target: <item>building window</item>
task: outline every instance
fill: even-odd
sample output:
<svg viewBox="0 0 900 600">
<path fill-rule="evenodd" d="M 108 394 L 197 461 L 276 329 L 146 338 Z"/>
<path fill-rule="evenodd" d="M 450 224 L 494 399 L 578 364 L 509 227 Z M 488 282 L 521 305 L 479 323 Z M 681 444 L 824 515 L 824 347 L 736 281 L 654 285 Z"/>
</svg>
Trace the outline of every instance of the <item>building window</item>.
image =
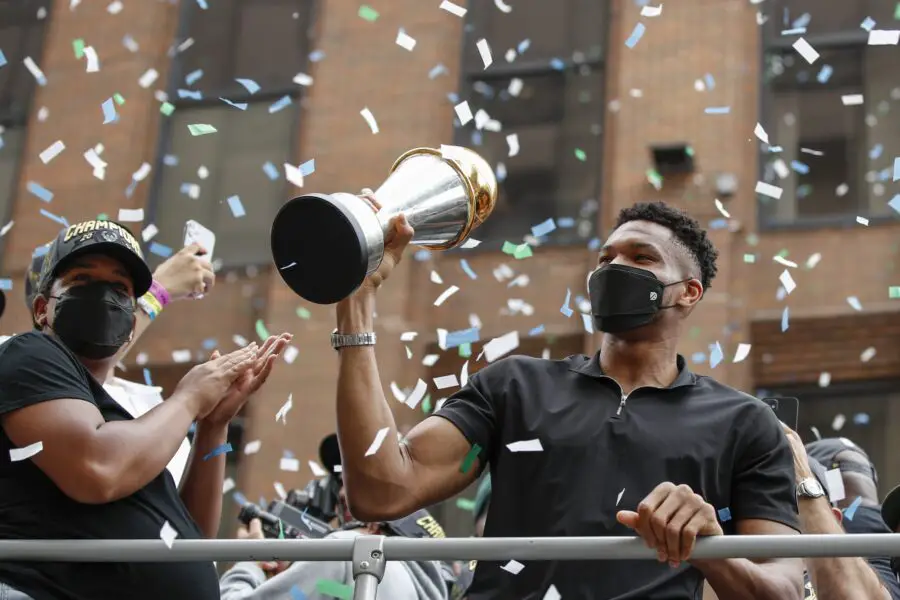
<svg viewBox="0 0 900 600">
<path fill-rule="evenodd" d="M 562 0 L 555 2 L 520 0 L 513 11 L 505 13 L 489 2 L 469 2 L 463 45 L 461 93 L 454 103 L 466 100 L 475 118 L 463 127 L 456 118 L 457 144 L 477 150 L 496 170 L 500 189 L 499 200 L 491 218 L 473 235 L 492 249 L 506 241 L 518 242 L 530 233 L 532 227 L 553 217 L 558 229 L 547 237 L 548 242 L 571 243 L 590 239 L 595 229 L 601 177 L 604 73 L 608 2 L 601 0 Z M 485 70 L 476 43 L 486 38 L 492 51 L 493 64 Z M 518 154 L 510 156 L 512 148 L 506 137 L 514 134 L 518 141 Z"/>
<path fill-rule="evenodd" d="M 868 46 L 868 29 L 892 29 L 894 8 L 882 0 L 847 2 L 840 0 L 775 0 L 762 31 L 765 47 L 764 75 L 765 95 L 762 121 L 772 146 L 762 146 L 762 180 L 783 189 L 781 199 L 759 195 L 761 222 L 766 225 L 804 223 L 828 225 L 855 222 L 857 216 L 869 218 L 891 215 L 889 188 L 893 158 L 900 153 L 900 90 L 893 75 L 893 46 Z M 802 36 L 820 56 L 811 64 L 792 46 Z M 863 104 L 854 104 L 849 98 L 862 96 Z"/>
<path fill-rule="evenodd" d="M 25 145 L 26 131 L 36 79 L 29 71 L 24 61 L 29 57 L 39 65 L 42 54 L 47 8 L 48 3 L 31 0 L 0 0 L 0 48 L 7 62 L 0 70 L 0 228 L 9 221 L 18 184 L 19 160 Z"/>
<path fill-rule="evenodd" d="M 226 267 L 269 263 L 269 232 L 273 218 L 288 193 L 283 164 L 296 161 L 293 152 L 298 133 L 302 86 L 293 80 L 308 70 L 315 3 L 286 0 L 218 0 L 203 8 L 196 2 L 184 2 L 168 94 L 175 111 L 166 119 L 150 213 L 160 231 L 158 242 L 176 248 L 182 246 L 185 221 L 192 218 L 217 233 L 215 255 Z M 192 136 L 189 125 L 212 125 L 216 133 Z M 240 202 L 228 200 L 236 195 Z"/>
</svg>

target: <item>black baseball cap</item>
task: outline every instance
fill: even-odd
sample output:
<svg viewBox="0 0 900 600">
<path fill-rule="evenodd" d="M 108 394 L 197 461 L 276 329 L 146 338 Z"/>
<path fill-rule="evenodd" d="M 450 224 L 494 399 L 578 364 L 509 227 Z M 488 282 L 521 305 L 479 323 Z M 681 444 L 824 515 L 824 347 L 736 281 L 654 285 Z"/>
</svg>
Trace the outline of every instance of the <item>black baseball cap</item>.
<svg viewBox="0 0 900 600">
<path fill-rule="evenodd" d="M 31 264 L 25 275 L 25 299 L 26 305 L 30 310 L 33 304 L 33 300 L 38 295 L 40 277 L 44 259 L 53 243 L 53 240 L 35 249 L 32 255 Z"/>
<path fill-rule="evenodd" d="M 319 448 L 319 456 L 322 464 L 329 473 L 341 477 L 341 473 L 334 473 L 335 467 L 342 464 L 338 439 L 336 434 L 332 433 L 321 440 Z"/>
<path fill-rule="evenodd" d="M 891 490 L 885 497 L 882 503 L 882 516 L 884 521 L 892 531 L 897 531 L 900 527 L 900 484 Z"/>
<path fill-rule="evenodd" d="M 91 254 L 101 254 L 115 259 L 122 263 L 131 276 L 136 297 L 143 296 L 152 286 L 152 273 L 144 258 L 137 240 L 127 228 L 115 222 L 106 220 L 91 220 L 72 225 L 61 231 L 42 260 L 38 290 L 48 281 L 57 276 L 76 257 Z"/>
</svg>

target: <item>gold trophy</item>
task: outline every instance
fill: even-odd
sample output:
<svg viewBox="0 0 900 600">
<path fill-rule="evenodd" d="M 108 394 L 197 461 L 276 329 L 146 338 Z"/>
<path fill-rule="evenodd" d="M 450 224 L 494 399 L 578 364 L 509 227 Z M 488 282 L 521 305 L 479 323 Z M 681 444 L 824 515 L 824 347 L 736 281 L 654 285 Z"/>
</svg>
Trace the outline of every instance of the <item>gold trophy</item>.
<svg viewBox="0 0 900 600">
<path fill-rule="evenodd" d="M 292 199 L 281 207 L 272 225 L 271 242 L 274 263 L 285 283 L 299 296 L 310 302 L 326 305 L 335 303 L 351 295 L 382 262 L 384 251 L 384 240 L 391 219 L 402 212 L 416 232 L 411 243 L 433 250 L 445 250 L 460 246 L 491 213 L 497 200 L 497 181 L 489 164 L 475 152 L 461 147 L 445 146 L 443 151 L 430 148 L 417 148 L 407 151 L 395 161 L 386 180 L 373 194 L 382 209 L 375 211 L 367 201 L 352 193 L 307 194 Z"/>
</svg>

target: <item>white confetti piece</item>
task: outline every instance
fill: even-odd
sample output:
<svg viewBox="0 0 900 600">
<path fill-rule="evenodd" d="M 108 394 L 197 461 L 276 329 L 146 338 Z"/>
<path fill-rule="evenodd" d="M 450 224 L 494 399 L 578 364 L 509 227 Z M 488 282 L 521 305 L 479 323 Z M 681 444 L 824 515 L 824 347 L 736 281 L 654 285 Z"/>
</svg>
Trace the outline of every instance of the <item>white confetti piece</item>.
<svg viewBox="0 0 900 600">
<path fill-rule="evenodd" d="M 866 218 L 861 216 L 857 216 L 856 218 L 856 222 L 861 225 L 868 226 L 870 221 Z"/>
<path fill-rule="evenodd" d="M 14 224 L 14 221 L 9 221 L 9 222 L 5 224 L 1 229 L 0 227 L 0 239 L 4 236 L 10 231 Z"/>
<path fill-rule="evenodd" d="M 801 37 L 794 42 L 793 47 L 809 64 L 813 64 L 819 57 L 819 53 L 803 38 Z"/>
<path fill-rule="evenodd" d="M 797 263 L 786 259 L 778 254 L 773 257 L 773 261 L 787 267 L 796 268 L 798 267 Z"/>
<path fill-rule="evenodd" d="M 473 119 L 473 115 L 467 101 L 463 101 L 454 107 L 455 112 L 461 123 L 461 125 L 465 125 Z"/>
<path fill-rule="evenodd" d="M 642 7 L 640 14 L 642 17 L 646 17 L 650 18 L 660 16 L 662 11 L 663 5 L 661 4 L 657 7 L 647 5 Z"/>
<path fill-rule="evenodd" d="M 796 284 L 788 270 L 784 270 L 779 277 L 779 279 L 787 294 L 789 294 L 797 288 Z"/>
<path fill-rule="evenodd" d="M 284 165 L 285 177 L 287 181 L 297 187 L 303 187 L 304 183 L 303 174 L 300 168 L 289 163 L 285 162 Z M 375 129 L 372 133 L 377 133 L 377 124 L 375 124 Z"/>
<path fill-rule="evenodd" d="M 60 140 L 58 140 L 52 144 L 40 153 L 40 160 L 45 164 L 49 163 L 65 149 L 65 144 Z"/>
<path fill-rule="evenodd" d="M 33 59 L 29 56 L 24 59 L 23 62 L 38 84 L 42 86 L 46 85 L 47 81 L 45 75 Z"/>
<path fill-rule="evenodd" d="M 123 8 L 123 3 L 117 0 L 108 5 L 107 10 L 108 13 L 114 15 L 119 14 Z"/>
<path fill-rule="evenodd" d="M 467 384 L 469 378 L 468 371 L 469 367 L 469 363 L 470 362 L 466 361 L 463 366 L 461 370 L 460 377 L 460 386 L 463 387 Z"/>
<path fill-rule="evenodd" d="M 848 95 L 842 95 L 841 99 L 844 106 L 851 106 L 862 105 L 864 102 L 864 98 L 863 94 L 850 94 Z"/>
<path fill-rule="evenodd" d="M 257 453 L 261 448 L 261 440 L 252 440 L 254 441 L 247 442 L 244 447 L 244 455 L 251 455 Z"/>
<path fill-rule="evenodd" d="M 755 188 L 755 192 L 775 199 L 780 199 L 784 190 L 781 187 L 775 186 L 762 181 L 758 181 Z"/>
<path fill-rule="evenodd" d="M 436 377 L 433 380 L 436 388 L 440 390 L 458 386 L 459 383 L 455 374 L 448 375 Z"/>
<path fill-rule="evenodd" d="M 146 365 L 149 361 L 149 355 L 145 352 L 141 352 L 136 355 L 135 363 L 141 366 Z"/>
<path fill-rule="evenodd" d="M 869 32 L 868 45 L 876 46 L 877 45 L 896 45 L 900 44 L 900 30 L 874 30 L 874 29 Z"/>
<path fill-rule="evenodd" d="M 222 494 L 226 494 L 230 491 L 236 487 L 235 480 L 229 477 L 224 480 L 222 488 Z"/>
<path fill-rule="evenodd" d="M 717 197 L 714 201 L 715 206 L 718 211 L 726 218 L 730 218 L 730 214 L 727 212 L 722 203 Z"/>
<path fill-rule="evenodd" d="M 99 72 L 100 68 L 99 62 L 99 58 L 95 49 L 91 46 L 88 46 L 83 49 L 83 52 L 87 62 L 86 72 L 91 73 L 95 72 Z"/>
<path fill-rule="evenodd" d="M 872 347 L 868 347 L 861 353 L 860 358 L 861 362 L 869 362 L 875 356 L 877 352 L 876 348 Z"/>
<path fill-rule="evenodd" d="M 561 600 L 562 596 L 555 586 L 555 585 L 551 584 L 547 591 L 544 595 L 542 600 Z"/>
<path fill-rule="evenodd" d="M 421 379 L 419 379 L 413 391 L 406 397 L 405 402 L 406 405 L 413 409 L 417 407 L 419 403 L 425 396 L 427 389 L 427 384 Z"/>
<path fill-rule="evenodd" d="M 441 306 L 448 298 L 460 290 L 457 286 L 451 286 L 440 294 L 438 298 L 434 302 L 434 306 Z"/>
<path fill-rule="evenodd" d="M 284 457 L 280 459 L 280 469 L 284 471 L 297 472 L 299 471 L 299 460 L 295 458 Z"/>
<path fill-rule="evenodd" d="M 328 475 L 328 472 L 320 465 L 316 461 L 310 460 L 308 462 L 310 469 L 315 477 L 324 477 Z"/>
<path fill-rule="evenodd" d="M 491 65 L 493 60 L 491 50 L 489 45 L 486 39 L 483 38 L 477 42 L 476 46 L 483 63 L 485 70 Z"/>
<path fill-rule="evenodd" d="M 287 400 L 278 410 L 275 417 L 275 421 L 277 422 L 280 420 L 284 424 L 286 424 L 286 416 L 288 412 L 292 409 L 292 394 L 289 394 L 289 398 Z"/>
<path fill-rule="evenodd" d="M 441 277 L 436 271 L 432 270 L 430 276 L 430 280 L 432 283 L 439 284 L 443 284 L 443 281 Z"/>
<path fill-rule="evenodd" d="M 458 17 L 463 17 L 467 14 L 467 9 L 460 6 L 448 0 L 443 0 L 439 7 L 441 9 L 446 11 Z"/>
<path fill-rule="evenodd" d="M 822 257 L 820 253 L 815 253 L 809 257 L 806 262 L 805 265 L 807 269 L 811 269 L 815 267 L 820 261 Z"/>
<path fill-rule="evenodd" d="M 839 502 L 845 498 L 846 494 L 841 473 L 839 469 L 836 468 L 826 471 L 825 476 L 826 484 L 829 494 L 829 500 L 833 503 Z"/>
<path fill-rule="evenodd" d="M 161 529 L 160 534 L 160 538 L 165 544 L 170 550 L 173 546 L 174 540 L 178 537 L 178 532 L 170 525 L 168 521 L 165 521 Z"/>
<path fill-rule="evenodd" d="M 39 441 L 22 448 L 11 448 L 9 452 L 11 462 L 17 462 L 26 460 L 40 453 L 43 449 L 43 445 L 41 441 Z"/>
<path fill-rule="evenodd" d="M 416 47 L 417 41 L 406 33 L 402 28 L 398 32 L 395 42 L 396 44 L 409 51 L 411 51 Z"/>
<path fill-rule="evenodd" d="M 287 491 L 285 487 L 281 482 L 276 481 L 273 483 L 273 487 L 275 490 L 277 495 L 283 500 L 287 497 Z"/>
<path fill-rule="evenodd" d="M 492 362 L 502 357 L 519 347 L 519 336 L 516 330 L 493 339 L 484 345 L 483 352 L 487 361 Z"/>
<path fill-rule="evenodd" d="M 757 123 L 755 127 L 754 132 L 755 136 L 764 143 L 769 144 L 769 137 L 767 133 L 760 123 Z"/>
<path fill-rule="evenodd" d="M 524 568 L 523 564 L 517 561 L 513 560 L 509 560 L 506 564 L 501 566 L 501 569 L 515 575 L 519 574 Z"/>
<path fill-rule="evenodd" d="M 310 75 L 303 73 L 298 73 L 292 80 L 295 84 L 303 86 L 310 86 L 314 83 L 314 79 Z"/>
<path fill-rule="evenodd" d="M 148 242 L 156 236 L 160 232 L 155 224 L 148 224 L 141 232 L 142 239 L 144 242 Z"/>
<path fill-rule="evenodd" d="M 845 415 L 838 413 L 834 418 L 832 422 L 831 426 L 833 430 L 838 431 L 842 429 L 846 422 L 846 418 Z"/>
<path fill-rule="evenodd" d="M 856 311 L 862 311 L 863 308 L 858 298 L 854 296 L 849 296 L 846 300 L 849 305 Z"/>
<path fill-rule="evenodd" d="M 370 128 L 373 134 L 379 133 L 379 128 L 374 116 L 370 110 L 366 107 L 360 111 L 361 116 L 362 116 Z"/>
<path fill-rule="evenodd" d="M 287 364 L 293 364 L 296 359 L 299 355 L 299 350 L 294 346 L 288 346 L 284 352 L 284 359 Z"/>
<path fill-rule="evenodd" d="M 772 165 L 775 172 L 780 179 L 784 179 L 788 177 L 791 173 L 791 172 L 784 160 L 780 159 L 773 161 Z"/>
<path fill-rule="evenodd" d="M 540 452 L 544 450 L 539 439 L 533 439 L 531 440 L 527 440 L 514 442 L 507 444 L 507 448 L 512 452 Z"/>
<path fill-rule="evenodd" d="M 509 148 L 508 157 L 513 157 L 519 154 L 520 148 L 518 136 L 517 134 L 510 134 L 506 136 L 506 140 Z"/>
<path fill-rule="evenodd" d="M 623 488 L 619 493 L 616 500 L 616 506 L 620 505 L 618 504 L 620 503 L 625 491 L 625 488 Z"/>
<path fill-rule="evenodd" d="M 158 71 L 152 68 L 150 68 L 138 79 L 138 83 L 141 88 L 148 89 L 156 81 L 159 76 Z"/>
<path fill-rule="evenodd" d="M 191 361 L 192 355 L 191 350 L 186 349 L 172 351 L 172 355 L 173 362 L 181 364 Z"/>
<path fill-rule="evenodd" d="M 831 374 L 828 372 L 821 372 L 818 379 L 818 383 L 819 387 L 824 388 L 829 387 L 831 380 Z"/>
<path fill-rule="evenodd" d="M 399 402 L 405 402 L 406 398 L 406 394 L 404 392 L 396 383 L 397 382 L 392 381 L 389 385 L 391 392 L 395 399 Z"/>
<path fill-rule="evenodd" d="M 469 249 L 474 248 L 481 244 L 481 241 L 473 238 L 470 238 L 464 242 L 460 248 L 465 249 Z"/>
<path fill-rule="evenodd" d="M 414 331 L 409 331 L 401 333 L 400 340 L 404 342 L 411 342 L 415 340 L 418 335 L 418 333 Z"/>
<path fill-rule="evenodd" d="M 514 97 L 518 97 L 524 87 L 524 83 L 522 79 L 518 78 L 512 78 L 510 81 L 507 92 Z"/>
<path fill-rule="evenodd" d="M 148 176 L 152 169 L 151 163 L 144 162 L 132 175 L 132 179 L 139 182 L 144 180 Z"/>
<path fill-rule="evenodd" d="M 743 361 L 748 357 L 752 347 L 752 344 L 740 343 L 735 353 L 733 361 L 734 363 L 738 363 Z"/>
<path fill-rule="evenodd" d="M 144 220 L 144 208 L 133 209 L 119 208 L 118 221 L 123 222 L 139 222 Z"/>
<path fill-rule="evenodd" d="M 387 427 L 381 429 L 376 433 L 375 437 L 366 452 L 364 456 L 371 456 L 375 454 L 379 449 L 388 435 L 390 429 Z"/>
</svg>

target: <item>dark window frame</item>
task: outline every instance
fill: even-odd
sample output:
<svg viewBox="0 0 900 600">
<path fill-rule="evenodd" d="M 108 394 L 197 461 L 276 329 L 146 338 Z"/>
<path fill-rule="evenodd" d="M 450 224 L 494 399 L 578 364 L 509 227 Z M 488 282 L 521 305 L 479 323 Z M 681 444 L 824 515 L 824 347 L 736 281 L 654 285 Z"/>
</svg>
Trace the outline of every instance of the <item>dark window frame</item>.
<svg viewBox="0 0 900 600">
<path fill-rule="evenodd" d="M 777 15 L 769 14 L 769 23 L 759 28 L 760 52 L 759 58 L 760 82 L 758 105 L 761 124 L 770 123 L 774 114 L 774 94 L 766 78 L 768 57 L 773 54 L 788 52 L 794 52 L 792 45 L 799 37 L 803 37 L 809 44 L 819 52 L 831 50 L 858 49 L 862 51 L 864 61 L 868 43 L 868 32 L 860 28 L 823 33 L 801 34 L 787 36 L 779 35 L 771 22 Z M 781 220 L 770 214 L 758 194 L 754 193 L 759 231 L 797 231 L 830 228 L 844 229 L 859 226 L 856 220 L 858 215 L 867 218 L 870 226 L 895 223 L 897 218 L 893 215 L 873 215 L 868 213 L 869 207 L 863 207 L 855 214 L 848 213 L 836 215 L 798 215 L 790 220 Z M 759 181 L 765 181 L 765 172 L 768 153 L 760 145 L 757 154 L 758 161 L 757 175 Z M 856 189 L 866 189 L 864 179 L 857 182 Z M 858 193 L 855 189 L 847 193 Z"/>
<path fill-rule="evenodd" d="M 186 72 L 184 62 L 179 59 L 178 46 L 191 37 L 191 12 L 196 9 L 192 2 L 180 2 L 178 9 L 178 23 L 174 40 L 170 48 L 170 62 L 165 90 L 168 102 L 178 111 L 202 110 L 207 108 L 228 106 L 218 98 L 223 97 L 234 103 L 261 104 L 271 103 L 285 96 L 290 96 L 292 103 L 283 109 L 293 111 L 292 130 L 296 134 L 291 136 L 287 156 L 295 157 L 299 149 L 299 133 L 303 103 L 307 94 L 306 86 L 285 82 L 282 86 L 260 90 L 253 95 L 243 88 L 238 92 L 223 93 L 219 90 L 204 92 L 202 99 L 179 98 L 177 92 L 185 78 Z M 145 223 L 156 223 L 162 203 L 161 192 L 164 181 L 165 157 L 172 153 L 173 119 L 162 114 L 148 197 L 145 208 Z M 305 19 L 309 30 L 314 30 L 317 26 L 320 14 L 320 0 L 308 0 L 303 3 L 303 11 L 299 19 Z M 271 261 L 248 260 L 244 261 L 230 261 L 221 265 L 219 271 L 268 266 Z M 302 72 L 307 72 L 312 63 L 309 59 L 313 44 L 311 40 L 304 52 L 305 60 Z M 281 182 L 285 197 L 290 184 L 282 178 Z M 259 234 L 268 236 L 268 231 Z M 246 0 L 233 0 L 239 3 Z M 147 242 L 145 250 L 151 245 Z"/>
<path fill-rule="evenodd" d="M 555 68 L 550 59 L 518 60 L 508 64 L 499 52 L 506 49 L 494 48 L 493 64 L 487 70 L 483 70 L 481 64 L 469 60 L 470 47 L 477 42 L 474 24 L 483 12 L 497 10 L 492 4 L 469 1 L 461 35 L 458 87 L 460 91 L 459 101 L 470 100 L 474 97 L 472 87 L 477 81 L 492 82 L 518 77 L 522 78 L 549 75 L 559 71 L 565 74 L 576 73 L 583 65 L 600 73 L 601 79 L 601 95 L 596 123 L 600 126 L 600 132 L 595 138 L 593 148 L 585 148 L 595 159 L 597 174 L 592 197 L 599 205 L 593 215 L 593 227 L 586 239 L 577 234 L 578 214 L 566 215 L 575 218 L 575 226 L 564 230 L 558 229 L 542 240 L 541 246 L 554 247 L 588 245 L 592 239 L 600 236 L 601 197 L 605 180 L 605 148 L 607 100 L 607 59 L 609 51 L 612 12 L 610 0 L 596 0 L 603 4 L 603 23 L 596 55 L 588 56 L 579 48 L 569 57 L 556 57 L 562 66 Z M 480 147 L 471 145 L 471 125 L 456 127 L 457 119 L 454 114 L 453 143 L 479 152 Z M 476 247 L 467 249 L 464 252 L 495 252 L 499 249 L 493 244 L 482 244 Z M 520 243 L 520 237 L 503 238 L 513 243 Z M 476 229 L 471 237 L 481 240 Z M 530 236 L 530 231 L 522 231 L 521 237 Z M 576 53 L 583 57 L 576 61 L 574 57 Z M 554 203 L 558 203 L 558 197 L 554 197 Z M 532 224 L 537 225 L 542 219 Z"/>
</svg>

